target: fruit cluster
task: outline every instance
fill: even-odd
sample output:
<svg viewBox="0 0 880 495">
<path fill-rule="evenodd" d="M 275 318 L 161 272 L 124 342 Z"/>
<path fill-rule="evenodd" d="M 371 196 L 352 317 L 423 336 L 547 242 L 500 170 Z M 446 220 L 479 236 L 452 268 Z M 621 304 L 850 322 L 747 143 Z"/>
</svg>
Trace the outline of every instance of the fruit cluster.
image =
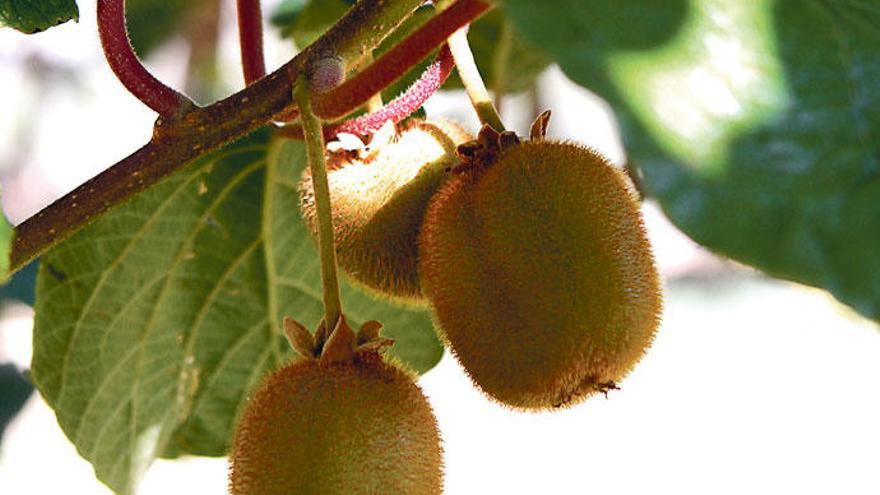
<svg viewBox="0 0 880 495">
<path fill-rule="evenodd" d="M 352 279 L 390 298 L 428 303 L 443 337 L 475 383 L 490 397 L 516 408 L 551 408 L 575 402 L 594 393 L 608 391 L 632 369 L 652 340 L 661 309 L 661 294 L 658 276 L 641 218 L 638 197 L 627 176 L 595 151 L 573 144 L 545 140 L 546 114 L 533 125 L 532 139 L 522 142 L 512 132 L 497 133 L 486 125 L 475 140 L 468 140 L 460 127 L 446 123 L 420 122 L 401 132 L 396 139 L 361 157 L 339 159 L 328 174 L 339 263 Z M 314 234 L 316 228 L 309 176 L 301 184 L 304 214 Z"/>
<path fill-rule="evenodd" d="M 368 148 L 329 154 L 328 174 L 338 262 L 352 279 L 387 298 L 430 306 L 442 337 L 474 382 L 489 397 L 517 409 L 559 408 L 610 390 L 635 366 L 650 344 L 659 322 L 662 302 L 659 279 L 640 213 L 639 198 L 627 176 L 594 151 L 575 144 L 545 140 L 547 113 L 537 121 L 527 142 L 508 132 L 497 133 L 486 125 L 475 139 L 449 122 L 417 121 L 384 142 L 376 137 Z M 286 321 L 289 338 L 303 358 L 270 376 L 252 398 L 239 423 L 232 458 L 231 484 L 232 494 L 333 493 L 440 493 L 442 477 L 439 437 L 430 407 L 410 376 L 377 353 L 384 344 L 375 323 L 366 324 L 355 336 L 342 317 L 335 331 L 320 328 L 314 337 L 299 325 Z M 318 230 L 310 175 L 301 180 L 303 214 L 314 235 Z"/>
</svg>

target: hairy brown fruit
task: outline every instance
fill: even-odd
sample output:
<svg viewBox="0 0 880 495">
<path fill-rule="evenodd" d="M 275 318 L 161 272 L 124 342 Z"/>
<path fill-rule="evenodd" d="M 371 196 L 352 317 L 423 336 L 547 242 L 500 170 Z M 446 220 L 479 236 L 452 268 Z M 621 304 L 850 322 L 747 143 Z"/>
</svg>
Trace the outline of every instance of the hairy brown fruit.
<svg viewBox="0 0 880 495">
<path fill-rule="evenodd" d="M 630 371 L 652 342 L 662 305 L 660 283 L 639 210 L 639 204 L 627 178 L 596 152 L 573 144 L 536 141 L 502 146 L 493 161 L 476 165 L 445 184 L 431 201 L 420 238 L 420 270 L 423 288 L 434 309 L 436 319 L 451 348 L 477 385 L 492 397 L 510 406 L 526 408 L 556 407 L 573 403 L 595 392 L 605 392 Z"/>
<path fill-rule="evenodd" d="M 252 396 L 239 420 L 230 459 L 230 491 L 231 495 L 352 494 L 439 494 L 442 490 L 442 457 L 436 420 L 426 399 L 408 374 L 395 365 L 387 363 L 375 352 L 366 352 L 339 363 L 308 359 L 295 362 L 271 374 Z"/>
<path fill-rule="evenodd" d="M 417 236 L 430 198 L 449 176 L 448 170 L 458 165 L 454 152 L 455 145 L 471 138 L 458 125 L 447 122 L 420 122 L 401 132 L 393 142 L 384 145 L 367 157 L 341 161 L 333 159 L 328 173 L 338 262 L 341 268 L 357 282 L 393 299 L 409 302 L 420 302 L 422 298 L 417 267 Z M 311 178 L 307 170 L 300 185 L 303 214 L 313 235 L 317 236 L 317 222 Z"/>
</svg>

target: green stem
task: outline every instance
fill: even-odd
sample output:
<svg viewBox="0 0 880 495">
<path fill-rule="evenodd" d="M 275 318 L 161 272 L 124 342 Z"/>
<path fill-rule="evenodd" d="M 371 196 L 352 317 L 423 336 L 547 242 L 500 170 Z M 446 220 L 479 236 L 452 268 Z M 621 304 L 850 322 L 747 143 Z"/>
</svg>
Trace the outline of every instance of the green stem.
<svg viewBox="0 0 880 495">
<path fill-rule="evenodd" d="M 467 38 L 467 28 L 461 28 L 449 37 L 448 43 L 455 61 L 458 73 L 474 108 L 481 123 L 489 126 L 500 132 L 506 130 L 494 106 L 474 60 Z"/>
<path fill-rule="evenodd" d="M 300 76 L 295 86 L 293 96 L 298 106 L 304 131 L 308 163 L 311 171 L 318 224 L 318 236 L 325 316 L 325 328 L 328 333 L 334 329 L 342 312 L 338 279 L 330 194 L 325 162 L 323 131 L 320 120 L 312 110 L 308 79 Z"/>
</svg>

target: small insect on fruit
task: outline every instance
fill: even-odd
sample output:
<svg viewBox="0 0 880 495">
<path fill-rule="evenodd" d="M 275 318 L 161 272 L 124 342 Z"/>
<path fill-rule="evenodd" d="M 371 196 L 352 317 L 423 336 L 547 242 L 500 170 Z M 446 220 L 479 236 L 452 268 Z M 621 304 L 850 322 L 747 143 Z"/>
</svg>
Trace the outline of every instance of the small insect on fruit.
<svg viewBox="0 0 880 495">
<path fill-rule="evenodd" d="M 326 344 L 314 345 L 311 334 L 291 320 L 285 320 L 285 329 L 303 358 L 269 375 L 253 394 L 239 419 L 230 456 L 230 494 L 235 495 L 288 495 L 295 494 L 348 495 L 389 494 L 436 495 L 442 492 L 442 458 L 438 429 L 430 406 L 411 376 L 397 365 L 385 361 L 375 348 L 386 343 L 377 337 L 379 324 L 366 323 L 356 337 L 341 318 Z"/>
<path fill-rule="evenodd" d="M 608 391 L 633 368 L 650 345 L 659 322 L 662 300 L 659 278 L 639 210 L 639 201 L 627 177 L 594 151 L 574 144 L 544 141 L 539 131 L 533 140 L 521 143 L 509 133 L 498 134 L 484 127 L 479 141 L 460 148 L 469 160 L 461 173 L 444 185 L 431 201 L 419 240 L 420 276 L 445 340 L 475 383 L 497 401 L 519 408 L 547 408 L 568 405 L 594 393 Z"/>
<path fill-rule="evenodd" d="M 448 170 L 459 165 L 454 152 L 456 145 L 472 138 L 456 124 L 443 121 L 416 121 L 389 143 L 379 145 L 375 151 L 353 159 L 330 156 L 328 174 L 338 263 L 344 271 L 356 281 L 388 297 L 399 301 L 417 303 L 422 301 L 417 265 L 417 236 L 430 198 L 449 176 Z M 303 213 L 312 235 L 318 234 L 312 182 L 307 170 L 300 185 Z"/>
</svg>

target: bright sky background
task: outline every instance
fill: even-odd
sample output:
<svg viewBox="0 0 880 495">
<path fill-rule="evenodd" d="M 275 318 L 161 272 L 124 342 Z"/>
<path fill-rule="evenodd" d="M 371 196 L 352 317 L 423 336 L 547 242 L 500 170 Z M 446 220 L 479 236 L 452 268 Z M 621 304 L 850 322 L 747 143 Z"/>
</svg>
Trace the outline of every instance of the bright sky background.
<svg viewBox="0 0 880 495">
<path fill-rule="evenodd" d="M 880 332 L 875 324 L 858 317 L 823 292 L 771 279 L 706 254 L 670 226 L 654 206 L 646 205 L 646 216 L 667 286 L 665 320 L 651 351 L 618 391 L 560 412 L 535 414 L 514 413 L 481 396 L 449 355 L 420 381 L 434 408 L 445 440 L 448 494 L 710 494 L 880 494 Z M 24 119 L 36 122 L 32 160 L 24 170 L 0 170 L 5 210 L 18 221 L 146 142 L 154 116 L 127 94 L 111 75 L 98 48 L 93 1 L 80 0 L 82 20 L 31 38 L 0 29 L 0 163 L 9 162 L 20 143 L 14 138 Z M 6 495 L 54 493 L 102 495 L 110 492 L 94 479 L 90 465 L 78 457 L 45 404 L 35 395 L 8 431 L 0 448 L 0 493 Z M 567 83 L 557 70 L 541 78 L 545 106 L 553 110 L 550 134 L 594 145 L 619 162 L 624 155 L 603 103 Z M 145 479 L 142 495 L 185 493 L 224 494 L 226 464 L 224 459 L 189 459 L 182 462 L 158 462 Z M 30 313 L 25 307 L 10 307 L 0 334 L 0 362 L 12 360 L 24 368 L 30 360 Z M 77 71 L 80 89 L 66 84 L 39 94 L 33 81 L 23 76 L 22 63 L 34 55 Z M 183 79 L 181 45 L 171 43 L 149 65 L 162 79 L 176 86 Z M 240 87 L 235 33 L 228 29 L 222 38 L 223 73 L 231 87 Z M 430 114 L 457 115 L 475 124 L 463 94 L 434 99 L 428 108 Z M 281 42 L 270 42 L 269 67 L 280 65 L 293 51 Z M 514 118 L 521 100 L 507 103 L 507 119 L 522 131 L 527 123 Z"/>
</svg>

